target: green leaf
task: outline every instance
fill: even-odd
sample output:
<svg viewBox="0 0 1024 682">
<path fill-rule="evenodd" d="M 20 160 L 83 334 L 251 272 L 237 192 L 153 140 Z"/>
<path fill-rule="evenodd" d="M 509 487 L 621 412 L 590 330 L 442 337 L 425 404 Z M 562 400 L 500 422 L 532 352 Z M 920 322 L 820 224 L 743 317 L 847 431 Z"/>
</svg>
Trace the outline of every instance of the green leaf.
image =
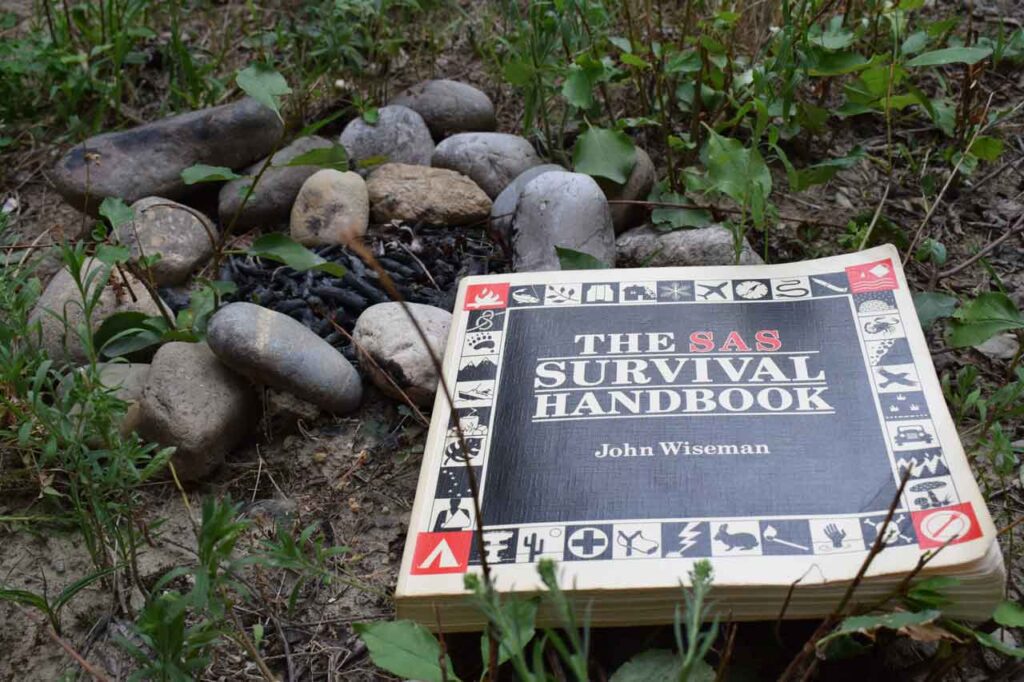
<svg viewBox="0 0 1024 682">
<path fill-rule="evenodd" d="M 921 326 L 924 330 L 928 330 L 939 319 L 948 317 L 952 315 L 958 301 L 956 297 L 938 292 L 914 292 L 913 300 Z"/>
<path fill-rule="evenodd" d="M 635 655 L 628 661 L 618 668 L 612 675 L 608 682 L 676 682 L 679 678 L 682 668 L 682 661 L 680 657 L 670 650 L 658 649 L 650 649 Z"/>
<path fill-rule="evenodd" d="M 712 188 L 730 197 L 743 206 L 749 205 L 759 198 L 763 200 L 767 198 L 772 188 L 771 174 L 760 153 L 756 148 L 745 149 L 740 141 L 723 136 L 708 127 L 709 137 L 706 148 L 707 160 L 707 172 Z"/>
<path fill-rule="evenodd" d="M 212 166 L 204 164 L 197 164 L 181 171 L 181 177 L 186 185 L 208 182 L 228 181 L 244 177 L 237 174 L 229 168 L 218 166 Z"/>
<path fill-rule="evenodd" d="M 262 64 L 254 64 L 238 72 L 235 79 L 236 84 L 248 95 L 271 109 L 280 117 L 280 98 L 285 95 L 290 94 L 291 90 L 282 75 L 268 65 Z"/>
<path fill-rule="evenodd" d="M 134 219 L 134 214 L 132 210 L 122 199 L 114 197 L 106 197 L 101 204 L 99 209 L 99 213 L 102 217 L 106 218 L 112 229 L 116 229 L 122 225 Z"/>
<path fill-rule="evenodd" d="M 379 120 L 380 115 L 378 107 L 369 107 L 363 111 L 361 117 L 367 123 L 374 126 Z"/>
<path fill-rule="evenodd" d="M 512 61 L 505 64 L 503 71 L 505 79 L 512 85 L 521 87 L 527 85 L 533 79 L 534 70 L 532 66 L 529 62 L 520 60 L 521 61 Z"/>
<path fill-rule="evenodd" d="M 570 270 L 607 269 L 609 265 L 591 255 L 581 252 L 566 248 L 555 246 L 556 253 L 559 259 L 561 270 Z"/>
<path fill-rule="evenodd" d="M 987 161 L 995 161 L 1003 152 L 1004 148 L 1004 144 L 1002 140 L 989 136 L 978 136 L 971 145 L 968 151 L 980 159 Z"/>
<path fill-rule="evenodd" d="M 964 304 L 954 315 L 950 342 L 953 347 L 975 346 L 983 343 L 996 334 L 1005 331 L 1024 329 L 1024 319 L 1010 298 L 1001 292 L 988 292 L 980 295 L 975 299 Z"/>
<path fill-rule="evenodd" d="M 411 621 L 404 620 L 364 623 L 355 623 L 353 628 L 367 646 L 374 664 L 396 676 L 408 679 L 422 680 L 426 682 L 440 682 L 445 678 L 440 667 L 441 649 L 437 640 L 425 627 Z M 448 680 L 458 680 L 452 668 L 450 659 L 446 654 L 444 657 Z"/>
<path fill-rule="evenodd" d="M 988 57 L 992 52 L 991 48 L 983 47 L 961 47 L 947 48 L 926 52 L 910 60 L 905 65 L 909 67 L 936 66 L 958 63 L 973 65 Z"/>
<path fill-rule="evenodd" d="M 862 70 L 870 66 L 871 62 L 860 54 L 852 51 L 840 52 L 832 52 L 818 48 L 813 48 L 808 52 L 807 67 L 807 73 L 812 76 L 825 77 L 842 75 Z"/>
<path fill-rule="evenodd" d="M 643 69 L 648 69 L 651 65 L 645 60 L 633 54 L 623 54 L 620 58 L 623 63 L 635 67 Z"/>
<path fill-rule="evenodd" d="M 669 207 L 657 207 L 652 210 L 651 217 L 652 222 L 657 229 L 664 231 L 671 231 L 676 229 L 705 227 L 713 223 L 712 215 L 706 209 Z"/>
<path fill-rule="evenodd" d="M 635 143 L 625 133 L 615 130 L 591 127 L 576 142 L 573 155 L 574 170 L 593 176 L 607 178 L 619 184 L 624 184 L 632 171 L 636 157 Z"/>
<path fill-rule="evenodd" d="M 117 263 L 123 263 L 129 260 L 131 253 L 129 247 L 118 245 L 102 244 L 97 247 L 95 256 L 100 261 L 108 265 L 112 266 Z"/>
<path fill-rule="evenodd" d="M 585 71 L 577 65 L 573 64 L 570 68 L 562 89 L 562 95 L 570 104 L 581 109 L 589 109 L 593 104 L 593 84 Z"/>
<path fill-rule="evenodd" d="M 817 646 L 822 647 L 830 640 L 849 634 L 859 634 L 873 638 L 877 630 L 884 629 L 899 631 L 909 626 L 922 625 L 932 622 L 941 616 L 941 612 L 937 610 L 927 610 L 919 612 L 905 611 L 873 615 L 849 617 L 842 621 L 835 631 L 818 641 Z"/>
<path fill-rule="evenodd" d="M 505 663 L 525 648 L 535 635 L 535 622 L 538 603 L 537 599 L 514 599 L 501 604 L 499 616 L 502 627 L 499 648 L 498 665 Z M 481 639 L 481 659 L 486 666 L 490 659 L 489 652 L 490 638 L 485 631 Z"/>
<path fill-rule="evenodd" d="M 313 166 L 344 171 L 348 171 L 348 157 L 346 149 L 341 145 L 336 144 L 329 147 L 312 149 L 295 157 L 285 165 L 286 167 L 301 166 Z"/>
<path fill-rule="evenodd" d="M 947 258 L 947 249 L 943 243 L 932 238 L 926 238 L 922 243 L 915 253 L 915 258 L 921 262 L 931 262 L 940 266 L 946 262 Z"/>
<path fill-rule="evenodd" d="M 977 641 L 986 647 L 1005 655 L 1020 659 L 1024 659 L 1024 649 L 1012 646 L 1005 643 L 990 634 L 979 632 L 972 629 L 971 631 Z"/>
<path fill-rule="evenodd" d="M 951 576 L 934 576 L 916 582 L 907 593 L 907 602 L 917 609 L 943 608 L 953 602 L 947 594 L 950 589 L 960 584 L 960 580 Z"/>
<path fill-rule="evenodd" d="M 327 261 L 302 245 L 294 241 L 288 236 L 282 233 L 268 233 L 256 239 L 246 253 L 251 256 L 266 258 L 282 263 L 297 271 L 317 270 L 326 272 L 337 277 L 342 277 L 345 273 L 345 268 L 336 263 Z"/>
<path fill-rule="evenodd" d="M 994 610 L 993 619 L 998 623 L 1004 626 L 1017 628 L 1024 627 L 1024 606 L 1018 603 L 1009 601 L 1004 601 Z"/>
<path fill-rule="evenodd" d="M 114 313 L 105 319 L 93 335 L 95 347 L 102 350 L 111 339 L 129 330 L 144 330 L 144 323 L 148 321 L 151 317 L 141 312 L 130 311 Z"/>
</svg>

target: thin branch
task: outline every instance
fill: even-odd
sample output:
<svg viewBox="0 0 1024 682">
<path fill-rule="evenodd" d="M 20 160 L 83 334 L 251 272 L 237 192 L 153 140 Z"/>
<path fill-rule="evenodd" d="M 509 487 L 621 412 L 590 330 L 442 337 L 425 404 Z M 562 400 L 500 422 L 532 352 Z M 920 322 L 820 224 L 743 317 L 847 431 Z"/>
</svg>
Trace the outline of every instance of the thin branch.
<svg viewBox="0 0 1024 682">
<path fill-rule="evenodd" d="M 961 264 L 941 272 L 938 274 L 936 279 L 940 279 L 950 277 L 962 271 L 989 253 L 1011 237 L 1019 233 L 1024 232 L 1024 215 L 1021 215 L 1014 224 L 1003 235 L 991 242 Z"/>
</svg>

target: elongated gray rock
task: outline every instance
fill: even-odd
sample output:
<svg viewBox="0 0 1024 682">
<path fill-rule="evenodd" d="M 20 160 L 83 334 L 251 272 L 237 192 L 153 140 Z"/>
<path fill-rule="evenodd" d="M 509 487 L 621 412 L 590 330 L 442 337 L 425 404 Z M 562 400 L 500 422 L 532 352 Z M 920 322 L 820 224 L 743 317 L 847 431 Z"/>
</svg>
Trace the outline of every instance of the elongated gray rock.
<svg viewBox="0 0 1024 682">
<path fill-rule="evenodd" d="M 137 428 L 140 435 L 147 440 L 176 448 L 172 461 L 179 478 L 190 481 L 201 479 L 216 469 L 232 449 L 253 429 L 258 409 L 256 393 L 248 382 L 222 364 L 205 343 L 171 342 L 161 347 L 153 358 L 141 400 Z"/>
<path fill-rule="evenodd" d="M 180 172 L 196 163 L 239 169 L 270 153 L 282 134 L 282 123 L 273 111 L 252 99 L 245 98 L 233 103 L 174 116 L 127 130 L 97 135 L 74 147 L 60 160 L 51 177 L 59 193 L 71 204 L 80 210 L 95 215 L 103 198 L 115 197 L 131 203 L 148 195 L 180 200 L 201 185 L 186 186 Z"/>
<path fill-rule="evenodd" d="M 292 206 L 305 180 L 318 171 L 321 167 L 312 165 L 296 166 L 286 166 L 295 158 L 314 149 L 329 148 L 333 143 L 325 138 L 317 136 L 308 136 L 299 138 L 272 155 L 271 166 L 263 174 L 252 195 L 245 203 L 236 221 L 236 230 L 241 231 L 257 227 L 265 229 L 272 229 L 288 223 Z M 245 169 L 244 173 L 247 177 L 228 182 L 221 188 L 218 199 L 218 209 L 221 225 L 227 227 L 242 204 L 243 191 L 252 184 L 254 177 L 266 161 L 265 157 Z"/>
<path fill-rule="evenodd" d="M 457 171 L 471 178 L 493 199 L 499 195 L 513 179 L 527 169 L 542 163 L 529 141 L 517 135 L 488 132 L 455 134 L 439 143 L 431 158 L 430 165 Z"/>
<path fill-rule="evenodd" d="M 154 279 L 159 286 L 171 286 L 183 283 L 213 255 L 218 234 L 218 230 L 208 218 L 194 209 L 161 197 L 146 197 L 131 205 L 135 218 L 119 226 L 117 233 L 120 242 L 130 247 L 134 260 L 159 254 L 161 258 L 150 268 Z"/>
<path fill-rule="evenodd" d="M 395 96 L 390 103 L 408 107 L 421 115 L 436 141 L 457 133 L 476 131 L 493 131 L 496 127 L 495 105 L 484 92 L 470 85 L 461 82 L 445 79 L 436 79 L 422 82 L 407 89 Z"/>
<path fill-rule="evenodd" d="M 695 229 L 683 229 L 667 232 L 658 231 L 648 224 L 628 231 L 619 236 L 616 243 L 619 267 L 644 267 L 730 265 L 736 263 L 736 253 L 733 233 L 721 224 Z M 744 239 L 741 243 L 739 265 L 762 264 L 761 258 Z"/>
<path fill-rule="evenodd" d="M 223 307 L 209 320 L 207 343 L 224 364 L 255 382 L 283 390 L 333 413 L 341 414 L 355 409 L 361 401 L 362 387 L 358 373 L 345 357 L 301 323 L 285 315 L 251 303 L 237 302 Z"/>
<path fill-rule="evenodd" d="M 551 171 L 566 171 L 565 167 L 555 164 L 543 164 L 528 169 L 517 176 L 498 196 L 494 201 L 491 211 L 491 232 L 504 244 L 511 247 L 511 229 L 514 213 L 524 186 L 539 175 Z"/>
<path fill-rule="evenodd" d="M 527 183 L 523 189 L 513 218 L 512 231 L 513 262 L 515 271 L 544 271 L 561 269 L 556 246 L 588 254 L 611 266 L 615 264 L 615 240 L 610 211 L 605 196 L 595 181 L 588 175 L 559 171 L 551 171 L 540 175 Z"/>
<path fill-rule="evenodd" d="M 427 406 L 434 400 L 438 382 L 438 376 L 431 358 L 431 350 L 440 360 L 443 356 L 452 316 L 448 311 L 428 305 L 413 303 L 406 304 L 427 338 L 430 346 L 425 346 L 416 329 L 399 302 L 385 302 L 368 307 L 360 316 L 353 331 L 353 337 L 362 355 L 368 355 L 371 361 L 363 363 L 375 385 L 386 394 L 402 400 L 402 392 L 418 405 Z"/>
<path fill-rule="evenodd" d="M 379 108 L 377 122 L 370 124 L 360 117 L 349 122 L 341 133 L 340 142 L 346 149 L 350 158 L 355 161 L 361 161 L 376 157 L 382 157 L 382 162 L 401 163 L 413 165 L 429 165 L 435 147 L 428 128 L 420 115 L 406 106 L 390 105 Z"/>
</svg>

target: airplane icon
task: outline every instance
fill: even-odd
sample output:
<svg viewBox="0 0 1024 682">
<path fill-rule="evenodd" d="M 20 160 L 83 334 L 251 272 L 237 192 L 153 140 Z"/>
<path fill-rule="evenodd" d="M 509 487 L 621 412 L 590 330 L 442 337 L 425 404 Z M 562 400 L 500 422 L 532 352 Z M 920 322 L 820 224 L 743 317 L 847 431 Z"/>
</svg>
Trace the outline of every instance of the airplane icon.
<svg viewBox="0 0 1024 682">
<path fill-rule="evenodd" d="M 878 373 L 883 380 L 879 387 L 884 389 L 892 385 L 898 385 L 912 387 L 918 386 L 916 381 L 908 377 L 909 372 L 890 372 L 881 368 Z"/>
<path fill-rule="evenodd" d="M 696 295 L 704 300 L 708 300 L 710 296 L 717 295 L 724 300 L 728 300 L 728 296 L 724 290 L 729 284 L 729 281 L 724 281 L 717 285 L 710 284 L 706 284 L 698 282 L 697 286 L 704 290 L 701 292 Z"/>
</svg>

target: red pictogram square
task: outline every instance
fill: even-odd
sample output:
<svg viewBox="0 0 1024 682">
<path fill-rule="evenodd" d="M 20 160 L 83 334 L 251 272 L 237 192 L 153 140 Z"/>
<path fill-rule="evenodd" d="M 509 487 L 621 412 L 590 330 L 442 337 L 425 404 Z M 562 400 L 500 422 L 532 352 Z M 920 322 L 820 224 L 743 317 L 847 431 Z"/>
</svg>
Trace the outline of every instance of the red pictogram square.
<svg viewBox="0 0 1024 682">
<path fill-rule="evenodd" d="M 476 310 L 502 308 L 507 308 L 509 283 L 496 283 L 494 284 L 483 284 L 467 286 L 464 305 L 465 310 Z"/>
<path fill-rule="evenodd" d="M 969 502 L 957 505 L 922 511 L 911 512 L 919 546 L 923 549 L 940 547 L 948 541 L 953 545 L 983 537 L 982 529 Z"/>
<path fill-rule="evenodd" d="M 459 573 L 466 572 L 470 553 L 473 533 L 469 531 L 460 531 L 456 532 L 422 532 L 418 534 L 410 574 L 417 575 Z"/>
<path fill-rule="evenodd" d="M 894 267 L 890 258 L 870 263 L 848 267 L 846 271 L 852 293 L 867 293 L 897 289 L 898 283 Z"/>
</svg>

